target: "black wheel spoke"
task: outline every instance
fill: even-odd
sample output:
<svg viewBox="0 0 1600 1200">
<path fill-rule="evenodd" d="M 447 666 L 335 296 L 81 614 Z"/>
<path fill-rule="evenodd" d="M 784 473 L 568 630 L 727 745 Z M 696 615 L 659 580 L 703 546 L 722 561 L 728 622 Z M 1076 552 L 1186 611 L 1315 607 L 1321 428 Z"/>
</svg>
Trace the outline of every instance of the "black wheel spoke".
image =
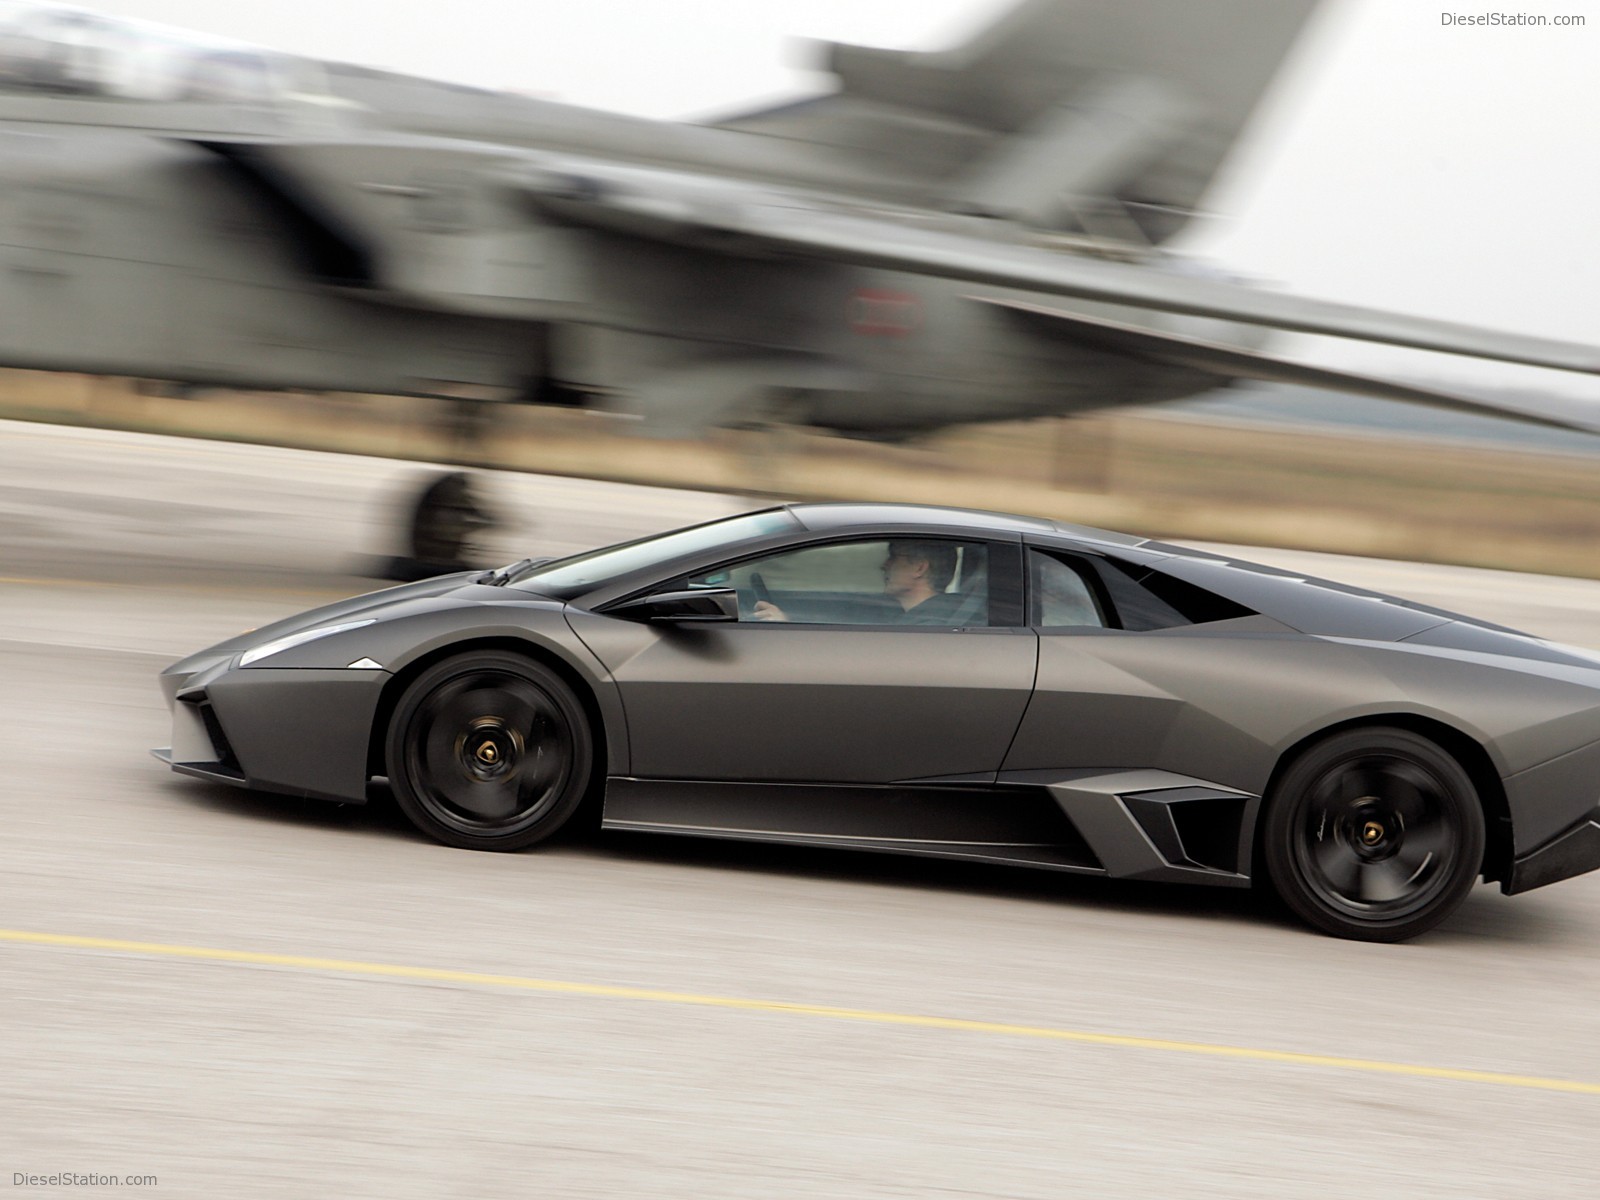
<svg viewBox="0 0 1600 1200">
<path fill-rule="evenodd" d="M 1326 814 L 1343 807 L 1347 802 L 1345 794 L 1346 776 L 1340 773 L 1327 773 L 1316 780 L 1307 797 L 1307 811 Z"/>
<path fill-rule="evenodd" d="M 491 783 L 478 781 L 469 781 L 452 792 L 452 799 L 457 806 L 487 821 L 499 821 L 515 815 L 522 806 L 522 798 L 514 782 Z"/>
<path fill-rule="evenodd" d="M 1394 859 L 1405 871 L 1409 879 L 1422 882 L 1450 859 L 1451 840 L 1441 830 L 1429 837 L 1414 838 L 1409 835 Z"/>
<path fill-rule="evenodd" d="M 441 689 L 424 711 L 429 722 L 435 726 L 442 725 L 456 729 L 464 728 L 467 722 L 480 713 L 476 698 L 480 691 L 461 684 L 456 684 Z"/>
<path fill-rule="evenodd" d="M 530 749 L 529 756 L 525 761 L 521 778 L 524 794 L 531 796 L 541 795 L 559 785 L 565 772 L 565 763 L 568 756 L 564 747 L 557 747 L 552 741 L 542 741 Z"/>
<path fill-rule="evenodd" d="M 494 686 L 478 688 L 469 694 L 482 715 L 496 717 L 502 720 L 510 727 L 525 730 L 531 728 L 542 711 L 537 692 L 525 685 L 508 682 Z"/>
<path fill-rule="evenodd" d="M 1315 864 L 1330 887 L 1342 894 L 1351 895 L 1360 874 L 1360 861 L 1353 852 L 1328 837 L 1316 844 L 1312 853 Z"/>
<path fill-rule="evenodd" d="M 422 766 L 428 778 L 436 778 L 449 770 L 455 758 L 455 726 L 445 722 L 435 721 L 428 726 L 421 748 Z"/>
<path fill-rule="evenodd" d="M 1414 827 L 1429 819 L 1430 815 L 1437 812 L 1439 789 L 1437 782 L 1419 766 L 1406 762 L 1395 762 L 1383 775 L 1382 797 L 1402 818 L 1407 827 Z"/>
<path fill-rule="evenodd" d="M 1345 805 L 1353 805 L 1361 799 L 1374 796 L 1381 790 L 1383 779 L 1381 771 L 1368 765 L 1364 764 L 1344 771 L 1337 776 L 1340 799 Z"/>
<path fill-rule="evenodd" d="M 1360 867 L 1358 893 L 1359 899 L 1370 904 L 1389 904 L 1406 896 L 1411 889 L 1411 884 L 1403 864 L 1395 859 L 1389 859 L 1384 861 L 1364 864 Z"/>
<path fill-rule="evenodd" d="M 424 769 L 430 779 L 448 778 L 455 762 L 457 740 L 465 729 L 473 711 L 470 694 L 465 688 L 449 687 L 441 690 L 421 713 L 425 730 L 422 742 L 422 756 Z"/>
</svg>

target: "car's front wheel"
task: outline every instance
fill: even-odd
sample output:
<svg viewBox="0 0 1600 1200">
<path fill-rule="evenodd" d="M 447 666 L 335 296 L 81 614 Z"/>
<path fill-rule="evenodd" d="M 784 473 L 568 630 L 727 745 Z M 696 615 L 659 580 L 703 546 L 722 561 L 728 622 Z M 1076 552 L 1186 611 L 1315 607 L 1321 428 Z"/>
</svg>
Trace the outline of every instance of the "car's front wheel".
<svg viewBox="0 0 1600 1200">
<path fill-rule="evenodd" d="M 1269 798 L 1262 835 L 1265 861 L 1272 884 L 1289 908 L 1310 924 L 1335 936 L 1379 942 L 1400 942 L 1439 924 L 1463 902 L 1481 870 L 1485 844 L 1484 813 L 1471 779 L 1457 761 L 1430 740 L 1399 728 L 1368 728 L 1336 734 L 1306 751 L 1286 769 Z"/>
<path fill-rule="evenodd" d="M 563 826 L 582 803 L 593 775 L 593 737 L 581 703 L 561 677 L 532 659 L 501 651 L 475 651 L 448 658 L 426 669 L 404 691 L 391 719 L 386 742 L 386 760 L 391 786 L 399 807 L 420 831 L 448 845 L 481 850 L 518 850 L 546 839 Z"/>
</svg>

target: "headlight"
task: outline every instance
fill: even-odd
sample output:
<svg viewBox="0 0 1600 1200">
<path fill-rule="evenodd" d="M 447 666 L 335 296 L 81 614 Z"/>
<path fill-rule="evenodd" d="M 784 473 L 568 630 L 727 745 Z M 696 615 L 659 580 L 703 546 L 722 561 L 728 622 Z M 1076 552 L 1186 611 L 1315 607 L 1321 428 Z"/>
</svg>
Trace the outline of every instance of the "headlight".
<svg viewBox="0 0 1600 1200">
<path fill-rule="evenodd" d="M 266 657 L 277 654 L 296 646 L 327 636 L 363 627 L 375 623 L 376 617 L 352 622 L 306 629 L 271 640 L 250 648 L 242 653 L 239 660 L 240 666 L 247 666 Z"/>
</svg>

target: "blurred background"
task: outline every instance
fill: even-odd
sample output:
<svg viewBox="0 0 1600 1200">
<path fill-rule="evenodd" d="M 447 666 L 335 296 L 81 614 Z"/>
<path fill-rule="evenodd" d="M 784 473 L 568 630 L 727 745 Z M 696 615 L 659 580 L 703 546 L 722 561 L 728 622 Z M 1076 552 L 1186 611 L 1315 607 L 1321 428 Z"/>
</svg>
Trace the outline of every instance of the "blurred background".
<svg viewBox="0 0 1600 1200">
<path fill-rule="evenodd" d="M 5 372 L 0 410 L 7 418 L 269 444 L 410 460 L 724 492 L 754 504 L 782 498 L 902 500 L 1025 512 L 1147 535 L 1600 578 L 1600 437 L 1309 390 L 1260 385 L 1160 407 L 962 427 L 898 446 L 812 432 L 720 431 L 692 440 L 645 439 L 605 414 L 502 404 L 483 417 L 492 433 L 462 415 L 473 403 L 398 397 L 233 392 L 188 399 L 154 394 L 125 379 Z M 556 532 L 527 512 L 524 527 L 501 530 L 501 553 L 543 554 Z M 403 502 L 396 498 L 390 520 L 350 550 L 379 556 L 400 546 Z"/>
<path fill-rule="evenodd" d="M 698 436 L 636 437 L 633 424 L 604 414 L 503 403 L 149 384 L 107 376 L 0 372 L 0 416 L 729 491 L 740 495 L 932 500 L 1036 513 L 1152 534 L 1581 575 L 1599 574 L 1594 457 L 1600 438 L 1283 384 L 1244 384 L 1176 404 L 987 424 L 930 432 L 896 444 L 844 440 L 802 427 L 776 435 L 702 428 Z M 1600 91 L 1592 83 L 1594 28 L 1462 28 L 1442 25 L 1441 14 L 1373 0 L 1321 4 L 1170 247 L 1195 268 L 1291 293 L 1575 342 L 1600 341 L 1592 297 L 1600 292 L 1600 242 L 1586 234 L 1584 215 L 1600 184 L 1585 132 L 1600 123 Z M 801 101 L 830 88 L 824 43 L 859 42 L 917 51 L 964 44 L 1011 7 L 1002 0 L 853 4 L 800 0 L 756 6 L 713 0 L 665 6 L 610 0 L 540 11 L 533 36 L 496 37 L 527 25 L 520 6 L 493 0 L 413 5 L 399 22 L 385 5 L 351 0 L 335 12 L 296 3 L 215 5 L 198 0 L 103 0 L 95 12 L 170 24 L 306 56 L 651 118 L 706 122 Z M 1335 339 L 1277 334 L 1273 353 L 1471 397 L 1492 405 L 1600 423 L 1600 390 L 1589 377 Z"/>
</svg>

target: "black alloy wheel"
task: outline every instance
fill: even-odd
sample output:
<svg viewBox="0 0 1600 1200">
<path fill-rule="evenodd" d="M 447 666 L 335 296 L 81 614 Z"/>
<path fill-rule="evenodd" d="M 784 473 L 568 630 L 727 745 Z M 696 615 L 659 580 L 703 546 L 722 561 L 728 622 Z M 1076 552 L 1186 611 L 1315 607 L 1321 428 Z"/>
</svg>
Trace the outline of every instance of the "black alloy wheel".
<svg viewBox="0 0 1600 1200">
<path fill-rule="evenodd" d="M 1416 734 L 1398 728 L 1370 728 L 1333 735 L 1301 755 L 1283 775 L 1270 796 L 1263 830 L 1265 862 L 1272 884 L 1287 905 L 1309 924 L 1336 936 L 1378 942 L 1403 941 L 1439 924 L 1465 900 L 1481 870 L 1486 838 L 1483 812 L 1475 787 L 1459 763 L 1436 744 Z"/>
<path fill-rule="evenodd" d="M 590 786 L 594 761 L 592 733 L 580 702 L 565 681 L 541 664 L 513 653 L 478 650 L 447 659 L 425 670 L 404 692 L 389 726 L 386 749 L 388 775 L 399 807 L 419 830 L 443 843 L 463 848 L 506 851 L 520 849 L 544 840 L 560 829 L 580 806 Z"/>
</svg>

